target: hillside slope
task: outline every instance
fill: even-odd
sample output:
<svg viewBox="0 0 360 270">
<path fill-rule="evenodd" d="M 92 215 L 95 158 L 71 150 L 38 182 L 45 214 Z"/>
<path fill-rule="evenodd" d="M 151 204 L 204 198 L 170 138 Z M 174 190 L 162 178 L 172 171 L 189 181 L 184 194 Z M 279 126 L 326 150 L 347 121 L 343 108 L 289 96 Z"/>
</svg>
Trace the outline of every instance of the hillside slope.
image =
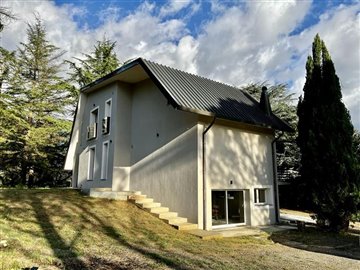
<svg viewBox="0 0 360 270">
<path fill-rule="evenodd" d="M 74 190 L 47 189 L 35 190 L 0 189 L 0 240 L 6 240 L 7 247 L 0 247 L 0 269 L 19 269 L 29 267 L 40 267 L 40 269 L 306 269 L 310 268 L 335 269 L 354 269 L 358 262 L 354 260 L 299 250 L 273 243 L 267 236 L 255 238 L 251 237 L 217 239 L 205 241 L 176 230 L 149 214 L 126 202 L 91 198 L 85 196 Z"/>
</svg>

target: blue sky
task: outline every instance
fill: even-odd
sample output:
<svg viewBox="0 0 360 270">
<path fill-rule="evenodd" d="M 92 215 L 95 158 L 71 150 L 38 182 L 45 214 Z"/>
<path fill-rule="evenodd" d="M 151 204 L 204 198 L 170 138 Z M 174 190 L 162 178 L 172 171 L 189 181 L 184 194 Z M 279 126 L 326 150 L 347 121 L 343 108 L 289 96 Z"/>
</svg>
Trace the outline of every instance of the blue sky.
<svg viewBox="0 0 360 270">
<path fill-rule="evenodd" d="M 143 1 L 117 0 L 104 1 L 84 0 L 26 1 L 2 0 L 1 5 L 11 8 L 20 19 L 8 25 L 2 33 L 1 41 L 3 48 L 14 49 L 25 37 L 26 23 L 33 21 L 33 14 L 39 14 L 45 24 L 50 41 L 67 52 L 63 57 L 70 59 L 91 51 L 96 41 L 106 37 L 117 42 L 116 52 L 122 61 L 139 56 L 174 67 L 237 86 L 242 86 L 253 82 L 286 83 L 290 92 L 301 95 L 305 77 L 305 60 L 311 52 L 311 44 L 316 32 L 324 40 L 331 54 L 341 81 L 344 101 L 351 113 L 352 120 L 356 128 L 360 128 L 360 1 L 306 1 L 284 0 L 273 1 L 267 0 L 256 1 L 184 0 Z"/>
</svg>

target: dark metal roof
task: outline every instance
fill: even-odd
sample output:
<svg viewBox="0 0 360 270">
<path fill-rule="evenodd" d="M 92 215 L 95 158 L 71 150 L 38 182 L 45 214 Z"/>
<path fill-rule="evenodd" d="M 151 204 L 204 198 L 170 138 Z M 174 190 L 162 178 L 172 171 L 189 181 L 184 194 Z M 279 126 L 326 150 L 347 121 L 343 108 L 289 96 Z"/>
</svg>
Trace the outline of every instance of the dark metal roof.
<svg viewBox="0 0 360 270">
<path fill-rule="evenodd" d="M 138 58 L 115 71 L 105 77 L 100 79 L 85 87 L 84 90 L 117 74 L 132 67 L 137 64 L 141 65 L 150 77 L 174 107 L 181 110 L 194 112 L 203 115 L 212 115 L 218 118 L 230 120 L 258 126 L 266 127 L 284 131 L 292 132 L 293 130 L 288 124 L 273 114 L 267 116 L 260 107 L 259 103 L 247 93 L 235 87 L 182 71 L 159 64 L 140 58 Z"/>
<path fill-rule="evenodd" d="M 273 114 L 268 117 L 262 110 L 258 102 L 248 94 L 238 88 L 185 72 L 159 64 L 143 59 L 141 59 L 151 73 L 169 94 L 179 109 L 195 111 L 201 114 L 208 114 L 209 112 L 217 117 L 234 121 L 263 126 L 285 131 L 293 131 L 289 125 Z"/>
</svg>

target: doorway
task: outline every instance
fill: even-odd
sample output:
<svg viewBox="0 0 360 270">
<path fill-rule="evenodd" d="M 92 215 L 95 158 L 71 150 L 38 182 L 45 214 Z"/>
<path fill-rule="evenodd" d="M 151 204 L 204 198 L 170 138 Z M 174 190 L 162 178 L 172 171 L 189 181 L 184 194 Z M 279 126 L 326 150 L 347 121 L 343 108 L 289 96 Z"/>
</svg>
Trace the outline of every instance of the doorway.
<svg viewBox="0 0 360 270">
<path fill-rule="evenodd" d="M 237 225 L 241 225 L 245 224 L 244 190 L 212 190 L 212 226 L 220 227 L 224 227 Z"/>
</svg>

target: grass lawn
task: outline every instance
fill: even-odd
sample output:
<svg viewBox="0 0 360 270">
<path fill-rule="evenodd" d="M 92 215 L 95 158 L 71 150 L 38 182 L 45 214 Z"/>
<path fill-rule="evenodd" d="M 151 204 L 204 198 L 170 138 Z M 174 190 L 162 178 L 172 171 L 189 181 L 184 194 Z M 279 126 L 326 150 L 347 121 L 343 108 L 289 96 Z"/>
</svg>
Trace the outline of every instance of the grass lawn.
<svg viewBox="0 0 360 270">
<path fill-rule="evenodd" d="M 41 269 L 310 269 L 359 269 L 359 261 L 341 257 L 306 251 L 281 244 L 285 239 L 292 240 L 296 236 L 286 233 L 270 236 L 264 233 L 261 237 L 244 237 L 203 240 L 176 230 L 149 214 L 126 202 L 91 198 L 81 195 L 78 191 L 72 190 L 48 189 L 21 190 L 13 189 L 2 189 L 0 193 L 0 240 L 6 240 L 8 247 L 0 247 L 0 269 L 24 269 L 34 267 Z"/>
</svg>

